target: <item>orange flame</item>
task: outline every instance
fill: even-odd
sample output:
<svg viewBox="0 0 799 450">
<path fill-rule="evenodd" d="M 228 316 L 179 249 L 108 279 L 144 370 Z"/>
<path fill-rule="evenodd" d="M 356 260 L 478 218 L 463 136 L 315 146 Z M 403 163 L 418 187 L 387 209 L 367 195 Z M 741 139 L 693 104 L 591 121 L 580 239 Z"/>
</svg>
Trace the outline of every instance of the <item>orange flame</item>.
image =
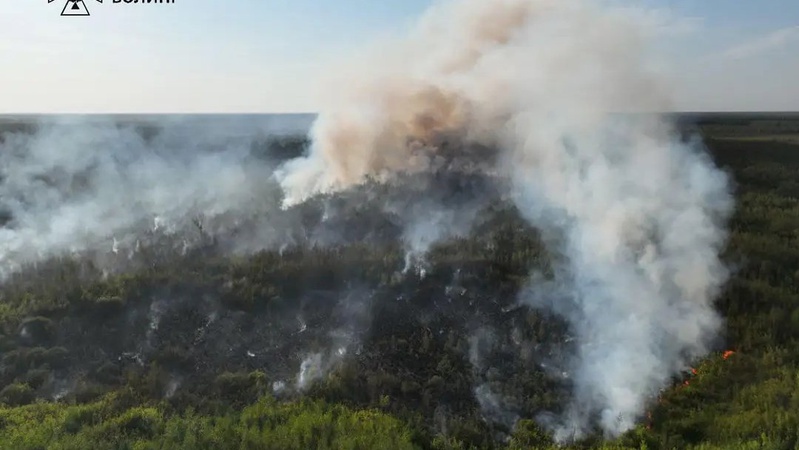
<svg viewBox="0 0 799 450">
<path fill-rule="evenodd" d="M 732 355 L 735 353 L 735 352 L 731 350 L 728 350 L 723 353 L 723 359 L 727 359 Z"/>
</svg>

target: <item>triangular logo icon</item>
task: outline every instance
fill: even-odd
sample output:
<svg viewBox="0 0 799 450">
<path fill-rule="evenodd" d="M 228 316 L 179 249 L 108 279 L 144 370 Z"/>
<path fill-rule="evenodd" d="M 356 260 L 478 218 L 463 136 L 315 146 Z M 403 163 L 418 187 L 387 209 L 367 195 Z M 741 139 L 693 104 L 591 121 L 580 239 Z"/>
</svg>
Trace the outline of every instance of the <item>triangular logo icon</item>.
<svg viewBox="0 0 799 450">
<path fill-rule="evenodd" d="M 83 0 L 67 0 L 65 7 L 61 14 L 63 16 L 89 16 L 90 14 Z"/>
</svg>

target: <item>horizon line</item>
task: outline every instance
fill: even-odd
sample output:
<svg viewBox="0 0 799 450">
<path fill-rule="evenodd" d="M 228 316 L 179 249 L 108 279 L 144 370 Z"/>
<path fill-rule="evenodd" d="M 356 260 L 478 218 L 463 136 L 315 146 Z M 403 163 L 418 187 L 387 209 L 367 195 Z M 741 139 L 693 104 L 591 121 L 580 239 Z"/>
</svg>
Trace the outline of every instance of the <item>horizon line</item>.
<svg viewBox="0 0 799 450">
<path fill-rule="evenodd" d="M 223 112 L 203 111 L 201 112 L 26 112 L 22 113 L 6 112 L 0 112 L 0 118 L 22 117 L 29 116 L 209 116 L 213 115 L 217 116 L 274 115 L 319 115 L 323 113 L 319 112 L 308 111 L 304 112 L 285 112 L 271 111 L 249 112 Z M 683 110 L 661 111 L 650 111 L 623 113 L 621 114 L 792 114 L 799 114 L 799 109 L 795 110 L 776 110 L 756 109 L 754 110 Z"/>
</svg>

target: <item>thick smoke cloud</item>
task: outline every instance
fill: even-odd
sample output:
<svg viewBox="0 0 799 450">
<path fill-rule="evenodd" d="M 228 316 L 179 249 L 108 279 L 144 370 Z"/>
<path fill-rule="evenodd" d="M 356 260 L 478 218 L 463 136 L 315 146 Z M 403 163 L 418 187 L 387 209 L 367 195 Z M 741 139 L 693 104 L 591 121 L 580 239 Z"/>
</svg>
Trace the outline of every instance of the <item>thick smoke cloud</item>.
<svg viewBox="0 0 799 450">
<path fill-rule="evenodd" d="M 318 193 L 341 190 L 369 179 L 390 180 L 399 173 L 442 170 L 477 171 L 509 182 L 509 194 L 526 219 L 540 230 L 551 250 L 559 256 L 554 277 L 533 276 L 519 302 L 552 311 L 567 320 L 577 341 L 570 369 L 575 400 L 562 417 L 547 420 L 560 440 L 581 437 L 597 424 L 610 436 L 628 430 L 642 414 L 647 402 L 691 359 L 703 355 L 720 322 L 711 302 L 727 274 L 717 255 L 725 240 L 724 224 L 733 206 L 726 179 L 699 150 L 680 141 L 665 122 L 650 113 L 669 109 L 667 83 L 654 71 L 647 45 L 651 24 L 646 11 L 611 7 L 600 2 L 541 0 L 459 0 L 435 4 L 411 32 L 348 66 L 340 78 L 347 81 L 332 86 L 330 106 L 324 109 L 313 127 L 311 153 L 282 166 L 277 175 L 286 194 L 284 206 L 298 203 Z M 446 237 L 446 232 L 424 233 L 428 236 Z"/>
</svg>

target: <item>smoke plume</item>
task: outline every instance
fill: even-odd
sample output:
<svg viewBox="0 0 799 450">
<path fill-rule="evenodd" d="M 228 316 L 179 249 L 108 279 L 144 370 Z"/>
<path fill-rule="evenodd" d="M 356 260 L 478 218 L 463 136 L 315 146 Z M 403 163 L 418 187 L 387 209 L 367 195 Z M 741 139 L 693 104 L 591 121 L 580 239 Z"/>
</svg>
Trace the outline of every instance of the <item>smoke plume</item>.
<svg viewBox="0 0 799 450">
<path fill-rule="evenodd" d="M 725 239 L 724 225 L 733 205 L 725 177 L 696 147 L 680 141 L 667 123 L 651 113 L 669 109 L 667 82 L 657 74 L 646 43 L 652 32 L 645 11 L 612 7 L 601 2 L 542 0 L 458 0 L 436 3 L 406 36 L 384 44 L 349 66 L 333 81 L 329 106 L 323 109 L 313 127 L 310 154 L 281 166 L 277 175 L 285 193 L 284 206 L 299 203 L 319 193 L 336 191 L 370 180 L 386 181 L 404 173 L 447 170 L 462 173 L 478 172 L 508 183 L 507 191 L 527 221 L 539 229 L 553 253 L 560 255 L 552 278 L 534 275 L 519 301 L 564 317 L 577 341 L 569 372 L 573 380 L 573 402 L 559 419 L 548 421 L 560 441 L 581 437 L 597 424 L 611 437 L 631 428 L 652 396 L 691 359 L 701 356 L 721 323 L 711 304 L 727 274 L 717 255 Z M 440 239 L 447 236 L 438 230 L 425 235 Z"/>
</svg>

